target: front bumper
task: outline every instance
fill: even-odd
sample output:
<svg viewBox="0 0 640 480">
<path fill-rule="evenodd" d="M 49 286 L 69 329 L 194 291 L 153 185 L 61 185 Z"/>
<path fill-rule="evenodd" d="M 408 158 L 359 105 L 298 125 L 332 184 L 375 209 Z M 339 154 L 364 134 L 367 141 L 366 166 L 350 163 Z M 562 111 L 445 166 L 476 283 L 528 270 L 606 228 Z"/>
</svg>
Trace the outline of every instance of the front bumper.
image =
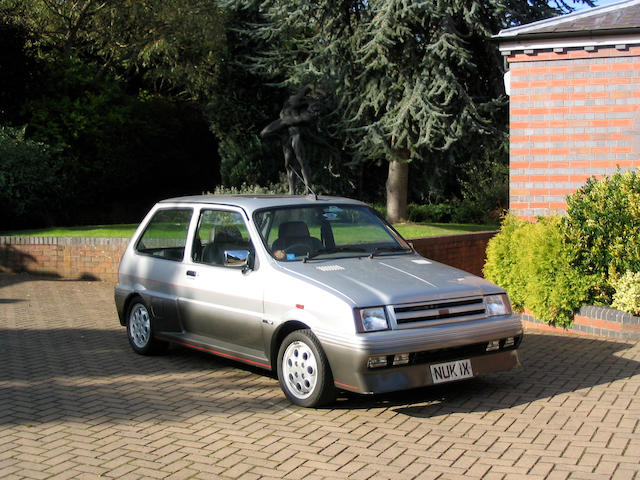
<svg viewBox="0 0 640 480">
<path fill-rule="evenodd" d="M 469 322 L 412 329 L 384 331 L 347 338 L 338 338 L 334 335 L 318 335 L 329 360 L 336 386 L 341 389 L 362 393 L 379 393 L 420 387 L 433 384 L 430 366 L 461 360 L 469 360 L 474 377 L 516 368 L 521 366 L 517 348 L 524 334 L 519 316 L 506 315 L 501 317 L 491 317 Z M 387 356 L 388 366 L 376 368 L 368 367 L 368 359 L 374 356 Z M 409 364 L 393 366 L 392 359 L 397 354 L 409 354 Z M 496 340 L 500 340 L 500 347 L 495 351 L 488 351 L 488 343 Z M 514 346 L 505 346 L 505 340 L 510 337 L 515 339 Z"/>
<path fill-rule="evenodd" d="M 348 381 L 335 381 L 335 385 L 339 388 L 360 393 L 380 393 L 417 388 L 434 384 L 430 366 L 444 362 L 435 362 L 431 363 L 411 365 L 378 369 L 370 369 L 365 372 L 354 372 Z M 469 358 L 474 377 L 521 367 L 521 364 L 517 350 L 510 350 Z"/>
</svg>

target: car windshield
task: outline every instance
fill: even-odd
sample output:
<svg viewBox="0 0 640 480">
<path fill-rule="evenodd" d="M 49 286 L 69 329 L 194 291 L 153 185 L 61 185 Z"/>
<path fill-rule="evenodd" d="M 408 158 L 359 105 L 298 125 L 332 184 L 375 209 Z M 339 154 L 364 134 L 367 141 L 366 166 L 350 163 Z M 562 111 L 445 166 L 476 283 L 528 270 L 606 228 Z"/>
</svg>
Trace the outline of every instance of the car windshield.
<svg viewBox="0 0 640 480">
<path fill-rule="evenodd" d="M 391 255 L 412 252 L 411 247 L 381 218 L 368 207 L 359 205 L 324 205 L 320 206 L 286 207 L 258 210 L 254 215 L 254 221 L 261 235 L 263 243 L 274 258 L 280 261 L 295 261 L 328 258 L 363 256 Z"/>
</svg>

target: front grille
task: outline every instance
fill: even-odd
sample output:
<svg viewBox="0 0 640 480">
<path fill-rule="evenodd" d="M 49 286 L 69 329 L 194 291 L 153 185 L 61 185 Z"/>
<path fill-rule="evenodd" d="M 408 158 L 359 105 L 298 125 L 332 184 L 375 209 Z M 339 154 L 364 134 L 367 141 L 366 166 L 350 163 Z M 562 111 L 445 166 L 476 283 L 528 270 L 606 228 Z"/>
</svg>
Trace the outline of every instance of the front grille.
<svg viewBox="0 0 640 480">
<path fill-rule="evenodd" d="M 477 318 L 485 315 L 485 306 L 483 297 L 475 297 L 467 299 L 459 299 L 448 301 L 440 301 L 429 303 L 406 305 L 398 305 L 393 307 L 395 314 L 396 322 L 399 326 L 419 322 L 432 322 L 449 319 L 463 319 L 463 317 L 470 317 Z"/>
<path fill-rule="evenodd" d="M 416 352 L 411 355 L 411 363 L 416 364 L 437 363 L 456 360 L 466 358 L 474 357 L 486 354 L 487 342 L 451 348 L 419 352 Z"/>
</svg>

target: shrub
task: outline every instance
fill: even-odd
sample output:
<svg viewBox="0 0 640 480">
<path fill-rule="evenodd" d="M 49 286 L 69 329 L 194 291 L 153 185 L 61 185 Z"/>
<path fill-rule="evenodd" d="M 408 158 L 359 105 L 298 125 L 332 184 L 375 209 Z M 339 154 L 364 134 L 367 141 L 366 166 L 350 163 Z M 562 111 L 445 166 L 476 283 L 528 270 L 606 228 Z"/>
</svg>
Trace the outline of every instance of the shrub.
<svg viewBox="0 0 640 480">
<path fill-rule="evenodd" d="M 516 309 L 522 309 L 525 305 L 526 281 L 519 268 L 519 256 L 523 239 L 523 230 L 526 222 L 511 214 L 507 214 L 504 219 L 499 233 L 490 240 L 487 247 L 487 259 L 483 270 L 486 278 L 506 289 L 509 294 L 511 302 Z"/>
<path fill-rule="evenodd" d="M 235 195 L 244 194 L 253 195 L 272 194 L 270 195 L 285 194 L 288 192 L 288 187 L 283 183 L 275 184 L 265 187 L 258 185 L 249 185 L 244 183 L 239 187 L 232 186 L 228 187 L 221 185 L 217 186 L 214 191 L 214 194 L 223 195 L 223 194 L 230 195 Z"/>
<path fill-rule="evenodd" d="M 509 191 L 509 167 L 507 159 L 507 152 L 485 153 L 484 158 L 474 158 L 464 166 L 466 179 L 461 180 L 462 194 L 462 200 L 457 204 L 452 218 L 453 222 L 462 223 L 497 224 L 508 203 Z"/>
<path fill-rule="evenodd" d="M 507 290 L 515 308 L 527 307 L 539 320 L 556 325 L 567 326 L 571 324 L 574 312 L 585 302 L 592 281 L 590 277 L 582 275 L 572 265 L 573 254 L 565 240 L 562 219 L 554 216 L 542 218 L 536 223 L 525 222 L 509 214 L 505 219 L 500 233 L 490 241 L 487 253 L 488 258 L 484 271 L 486 278 L 500 285 Z"/>
<path fill-rule="evenodd" d="M 610 283 L 615 281 L 626 271 L 640 271 L 640 176 L 635 172 L 628 171 L 623 173 L 619 171 L 612 176 L 597 180 L 593 178 L 589 179 L 585 186 L 567 198 L 567 240 L 576 250 L 574 265 L 585 275 L 595 275 L 597 280 L 591 293 L 591 300 L 610 304 L 613 291 Z"/>
<path fill-rule="evenodd" d="M 23 227 L 38 223 L 47 223 L 52 212 L 57 206 L 57 201 L 60 191 L 59 184 L 61 180 L 60 173 L 60 161 L 47 145 L 25 139 L 24 130 L 0 125 L 0 206 L 0 223 L 4 228 L 11 227 Z"/>
<path fill-rule="evenodd" d="M 629 271 L 611 284 L 615 290 L 613 297 L 612 307 L 636 315 L 640 315 L 640 272 L 631 272 Z"/>
<path fill-rule="evenodd" d="M 410 222 L 420 223 L 423 222 L 449 222 L 451 219 L 452 213 L 454 209 L 452 205 L 443 203 L 439 204 L 431 204 L 423 205 L 409 204 L 407 207 L 407 217 Z"/>
<path fill-rule="evenodd" d="M 552 216 L 542 218 L 535 224 L 528 223 L 524 229 L 525 243 L 521 245 L 523 258 L 519 267 L 526 280 L 525 304 L 539 320 L 555 325 L 568 326 L 573 322 L 573 314 L 587 299 L 590 286 L 592 282 L 590 277 L 583 275 L 572 265 L 573 253 L 565 242 L 563 223 L 560 217 Z"/>
</svg>

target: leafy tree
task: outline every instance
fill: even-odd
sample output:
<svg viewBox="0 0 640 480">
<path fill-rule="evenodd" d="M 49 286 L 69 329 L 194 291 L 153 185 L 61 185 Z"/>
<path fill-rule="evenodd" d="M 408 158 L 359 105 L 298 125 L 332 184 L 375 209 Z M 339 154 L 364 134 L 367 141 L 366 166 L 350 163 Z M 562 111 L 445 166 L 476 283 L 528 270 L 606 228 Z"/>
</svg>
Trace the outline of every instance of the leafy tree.
<svg viewBox="0 0 640 480">
<path fill-rule="evenodd" d="M 50 208 L 47 218 L 25 214 L 34 224 L 52 221 L 64 223 L 137 220 L 148 206 L 160 197 L 212 189 L 219 181 L 216 143 L 196 102 L 211 96 L 224 40 L 220 13 L 214 1 L 140 1 L 118 0 L 111 2 L 88 0 L 0 0 L 0 25 L 11 26 L 0 30 L 11 41 L 5 53 L 10 59 L 27 57 L 29 69 L 21 88 L 14 88 L 17 100 L 7 108 L 4 96 L 0 108 L 13 112 L 7 119 L 14 125 L 26 125 L 24 141 L 53 146 L 50 156 L 57 161 L 58 199 L 74 202 L 75 208 Z M 16 65 L 0 56 L 2 72 L 7 66 Z M 35 196 L 39 188 L 28 191 Z"/>
<path fill-rule="evenodd" d="M 28 31 L 22 25 L 9 21 L 0 21 L 0 58 L 0 76 L 2 80 L 2 87 L 0 91 L 0 122 L 13 122 L 18 118 L 22 100 L 25 98 L 25 88 L 32 75 L 35 62 L 28 51 L 27 44 L 29 37 Z"/>
<path fill-rule="evenodd" d="M 114 69 L 129 75 L 140 74 L 152 83 L 155 89 L 185 95 L 190 98 L 209 95 L 224 49 L 224 24 L 216 0 L 76 0 L 0 0 L 0 9 L 4 15 L 26 26 L 37 35 L 34 42 L 42 52 L 47 52 L 58 62 L 64 63 L 79 58 L 99 66 L 95 73 L 99 77 Z"/>
</svg>

